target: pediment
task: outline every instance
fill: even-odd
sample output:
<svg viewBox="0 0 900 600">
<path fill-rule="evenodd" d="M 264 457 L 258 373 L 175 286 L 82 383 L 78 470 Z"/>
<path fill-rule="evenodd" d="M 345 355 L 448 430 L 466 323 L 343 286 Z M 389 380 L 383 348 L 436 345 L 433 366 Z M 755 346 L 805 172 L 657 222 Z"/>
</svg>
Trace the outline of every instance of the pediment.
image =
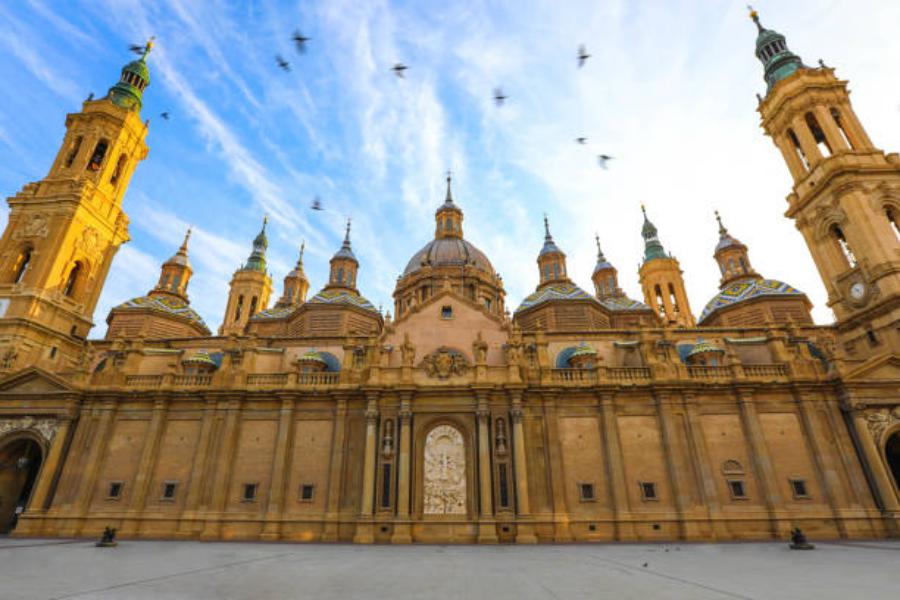
<svg viewBox="0 0 900 600">
<path fill-rule="evenodd" d="M 900 382 L 900 357 L 893 355 L 887 355 L 872 359 L 850 371 L 844 378 L 845 381 L 858 381 L 862 380 L 871 381 L 890 381 L 894 383 Z"/>
<path fill-rule="evenodd" d="M 36 367 L 30 367 L 9 376 L 0 381 L 0 394 L 34 394 L 72 391 L 72 387 L 67 382 L 48 372 Z"/>
</svg>

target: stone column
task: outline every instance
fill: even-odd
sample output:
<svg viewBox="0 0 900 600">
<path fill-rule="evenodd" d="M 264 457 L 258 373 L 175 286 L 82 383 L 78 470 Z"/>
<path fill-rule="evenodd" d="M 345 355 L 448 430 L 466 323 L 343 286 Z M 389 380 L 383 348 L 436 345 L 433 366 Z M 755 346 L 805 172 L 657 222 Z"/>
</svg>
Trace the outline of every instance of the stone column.
<svg viewBox="0 0 900 600">
<path fill-rule="evenodd" d="M 376 458 L 376 444 L 378 421 L 378 415 L 377 394 L 373 393 L 368 396 L 367 409 L 365 414 L 366 420 L 366 437 L 365 446 L 363 482 L 359 517 L 353 543 L 370 543 L 374 542 L 373 519 L 373 511 Z"/>
<path fill-rule="evenodd" d="M 812 170 L 824 159 L 811 133 L 805 120 L 802 116 L 798 115 L 791 122 L 792 128 L 811 166 Z"/>
<path fill-rule="evenodd" d="M 479 484 L 479 528 L 478 539 L 479 543 L 497 543 L 498 539 L 493 511 L 493 491 L 492 480 L 490 424 L 491 414 L 486 393 L 480 393 L 478 397 L 477 417 L 478 429 L 478 462 Z"/>
<path fill-rule="evenodd" d="M 698 529 L 696 517 L 691 509 L 692 467 L 691 463 L 686 457 L 679 433 L 679 428 L 672 410 L 673 397 L 663 394 L 657 394 L 655 398 L 657 413 L 660 422 L 661 438 L 664 454 L 666 458 L 666 465 L 672 487 L 676 510 L 679 516 L 679 528 L 682 538 L 688 540 L 695 540 L 704 538 Z"/>
<path fill-rule="evenodd" d="M 839 129 L 828 109 L 822 105 L 816 105 L 813 110 L 821 128 L 835 154 L 839 152 L 849 150 L 847 143 L 844 138 L 840 133 Z"/>
<path fill-rule="evenodd" d="M 554 542 L 560 542 L 573 541 L 573 536 L 569 524 L 569 511 L 566 500 L 566 482 L 561 451 L 561 443 L 559 435 L 559 419 L 556 404 L 557 397 L 552 394 L 544 394 L 544 415 L 546 420 L 547 446 L 551 482 L 554 518 Z"/>
<path fill-rule="evenodd" d="M 90 447 L 83 463 L 83 473 L 73 505 L 72 516 L 77 519 L 67 524 L 59 533 L 65 537 L 75 537 L 81 533 L 83 525 L 82 518 L 88 510 L 92 499 L 102 465 L 104 456 L 117 407 L 114 401 L 104 402 L 102 406 L 94 408 L 95 413 L 99 413 L 96 425 L 91 436 Z"/>
<path fill-rule="evenodd" d="M 608 393 L 599 395 L 601 416 L 601 435 L 604 445 L 604 455 L 608 481 L 608 486 L 615 519 L 615 539 L 620 540 L 635 540 L 636 536 L 631 516 L 627 490 L 627 484 L 624 469 L 616 419 L 616 410 L 614 396 Z M 638 482 L 632 482 L 636 486 Z"/>
<path fill-rule="evenodd" d="M 147 497 L 155 466 L 160 442 L 165 426 L 168 401 L 164 398 L 158 398 L 155 402 L 133 485 L 133 490 L 128 508 L 129 518 L 124 521 L 120 529 L 120 534 L 124 537 L 139 535 L 141 517 L 147 501 Z"/>
<path fill-rule="evenodd" d="M 234 456 L 236 451 L 241 409 L 241 399 L 227 401 L 225 421 L 220 437 L 220 443 L 215 460 L 214 471 L 212 475 L 212 495 L 206 520 L 201 539 L 219 539 L 225 506 L 227 502 L 233 469 Z"/>
<path fill-rule="evenodd" d="M 795 179 L 801 179 L 806 175 L 807 170 L 801 159 L 797 154 L 792 141 L 790 141 L 786 135 L 775 137 L 775 143 L 781 151 L 790 171 Z"/>
<path fill-rule="evenodd" d="M 533 525 L 531 521 L 526 454 L 524 438 L 523 413 L 521 398 L 521 392 L 514 392 L 510 414 L 513 425 L 512 429 L 513 441 L 513 455 L 518 513 L 516 543 L 536 543 L 537 539 L 533 531 Z"/>
<path fill-rule="evenodd" d="M 862 450 L 883 505 L 884 511 L 895 518 L 900 517 L 900 502 L 894 489 L 891 477 L 887 470 L 879 448 L 868 424 L 865 404 L 858 403 L 853 406 L 852 416 Z"/>
<path fill-rule="evenodd" d="M 400 410 L 398 415 L 399 425 L 399 448 L 398 465 L 397 518 L 392 535 L 391 542 L 396 543 L 412 543 L 409 519 L 410 515 L 411 480 L 410 476 L 411 464 L 411 401 L 412 393 L 404 391 L 401 395 Z"/>
<path fill-rule="evenodd" d="M 348 405 L 348 399 L 342 395 L 336 399 L 331 458 L 328 483 L 326 505 L 326 521 L 321 539 L 323 541 L 335 542 L 339 540 L 340 499 L 342 490 L 342 476 L 344 463 Z"/>
<path fill-rule="evenodd" d="M 749 391 L 739 391 L 738 396 L 738 403 L 745 435 L 748 441 L 756 474 L 760 489 L 765 500 L 770 517 L 773 536 L 780 539 L 786 539 L 789 535 L 791 529 L 784 509 L 784 505 L 772 464 L 762 431 L 753 397 Z"/>
<path fill-rule="evenodd" d="M 187 488 L 187 494 L 178 527 L 177 538 L 189 538 L 201 533 L 195 527 L 196 512 L 200 504 L 202 492 L 205 488 L 208 477 L 210 448 L 212 444 L 212 431 L 215 426 L 215 419 L 216 401 L 207 397 L 205 403 L 197 446 L 193 460 L 190 477 Z"/>
<path fill-rule="evenodd" d="M 265 517 L 265 522 L 260 538 L 266 540 L 276 540 L 281 538 L 281 521 L 285 500 L 285 487 L 287 483 L 287 474 L 290 470 L 290 453 L 294 421 L 294 400 L 290 398 L 283 398 L 280 411 L 278 428 L 276 436 L 275 452 L 270 480 L 270 488 L 268 496 Z"/>
<path fill-rule="evenodd" d="M 702 429 L 702 424 L 698 413 L 696 397 L 691 394 L 684 397 L 686 419 L 686 432 L 689 446 L 693 449 L 694 457 L 700 476 L 700 498 L 708 512 L 711 523 L 713 539 L 732 539 L 723 517 L 716 481 L 716 474 L 712 466 Z"/>
</svg>

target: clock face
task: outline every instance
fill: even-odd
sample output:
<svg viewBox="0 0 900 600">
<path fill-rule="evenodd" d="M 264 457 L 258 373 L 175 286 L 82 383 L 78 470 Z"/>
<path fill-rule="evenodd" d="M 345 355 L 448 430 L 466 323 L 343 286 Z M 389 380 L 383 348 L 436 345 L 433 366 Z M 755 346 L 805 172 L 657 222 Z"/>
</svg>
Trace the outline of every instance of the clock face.
<svg viewBox="0 0 900 600">
<path fill-rule="evenodd" d="M 859 300 L 863 298 L 865 294 L 866 290 L 865 285 L 861 282 L 855 282 L 850 288 L 850 294 L 854 299 Z"/>
</svg>

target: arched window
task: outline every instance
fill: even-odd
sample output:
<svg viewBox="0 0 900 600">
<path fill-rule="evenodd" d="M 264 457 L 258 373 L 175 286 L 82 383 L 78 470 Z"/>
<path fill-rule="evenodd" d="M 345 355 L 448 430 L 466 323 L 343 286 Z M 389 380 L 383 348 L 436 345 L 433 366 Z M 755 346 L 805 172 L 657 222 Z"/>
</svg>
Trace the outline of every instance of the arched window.
<svg viewBox="0 0 900 600">
<path fill-rule="evenodd" d="M 165 289 L 168 288 L 169 284 L 170 276 L 169 274 L 163 274 L 161 277 L 159 288 Z"/>
<path fill-rule="evenodd" d="M 549 280 L 550 278 L 550 269 L 549 265 L 545 265 L 544 270 L 544 280 Z"/>
<path fill-rule="evenodd" d="M 831 156 L 833 153 L 832 149 L 826 137 L 815 116 L 812 112 L 807 112 L 805 115 L 805 121 L 819 149 L 823 156 Z"/>
<path fill-rule="evenodd" d="M 73 297 L 78 283 L 82 268 L 81 262 L 76 262 L 70 271 L 63 290 L 64 295 L 68 297 Z"/>
<path fill-rule="evenodd" d="M 796 135 L 792 129 L 787 129 L 787 135 L 798 157 L 806 170 L 810 170 L 810 164 L 802 148 Z"/>
<path fill-rule="evenodd" d="M 834 121 L 846 144 L 848 148 L 854 149 L 854 146 L 849 137 L 842 121 L 840 113 L 837 108 L 831 108 L 830 112 Z"/>
<path fill-rule="evenodd" d="M 892 229 L 894 233 L 898 240 L 900 240 L 900 227 L 898 227 L 893 208 L 891 207 L 885 207 L 885 214 Z"/>
<path fill-rule="evenodd" d="M 745 274 L 749 272 L 749 270 L 745 259 L 742 255 L 740 258 L 739 256 L 739 261 L 741 268 L 742 272 Z"/>
<path fill-rule="evenodd" d="M 71 167 L 80 149 L 83 140 L 83 136 L 78 136 L 74 142 L 66 159 L 65 163 L 65 167 Z"/>
<path fill-rule="evenodd" d="M 729 274 L 733 274 L 735 270 L 735 264 L 733 258 L 728 259 L 728 269 Z"/>
<path fill-rule="evenodd" d="M 607 279 L 607 292 L 611 294 L 615 289 L 615 281 L 613 277 L 609 276 Z"/>
<path fill-rule="evenodd" d="M 110 183 L 115 185 L 122 174 L 127 158 L 123 152 L 120 156 L 117 162 L 114 170 L 110 178 Z"/>
<path fill-rule="evenodd" d="M 344 271 L 343 267 L 338 267 L 336 274 L 336 282 L 339 283 L 343 283 L 344 279 Z"/>
<path fill-rule="evenodd" d="M 239 295 L 236 305 L 235 312 L 234 320 L 239 321 L 241 317 L 244 299 L 243 295 Z"/>
<path fill-rule="evenodd" d="M 95 172 L 100 170 L 106 155 L 108 148 L 108 142 L 105 140 L 100 140 L 97 144 L 88 164 L 88 169 Z"/>
<path fill-rule="evenodd" d="M 857 261 L 853 252 L 849 245 L 841 228 L 837 224 L 831 226 L 831 231 L 841 252 L 845 259 L 848 266 L 851 267 L 856 267 Z"/>
<path fill-rule="evenodd" d="M 677 299 L 673 285 L 668 283 L 668 288 L 670 296 L 670 300 L 673 308 L 673 313 L 678 314 L 680 311 L 678 304 Z"/>
<path fill-rule="evenodd" d="M 20 283 L 23 279 L 29 267 L 32 257 L 32 249 L 28 246 L 22 253 L 16 263 L 14 283 Z"/>
<path fill-rule="evenodd" d="M 256 314 L 258 299 L 256 296 L 253 296 L 251 300 L 248 317 L 251 317 Z"/>
<path fill-rule="evenodd" d="M 177 274 L 173 277 L 171 285 L 171 289 L 176 291 L 179 289 L 180 281 L 180 275 Z"/>
<path fill-rule="evenodd" d="M 660 316 L 664 318 L 666 316 L 666 312 L 661 287 L 657 284 L 654 289 L 655 289 L 656 300 L 658 309 Z"/>
<path fill-rule="evenodd" d="M 719 264 L 721 273 L 724 277 L 726 270 L 726 263 L 724 262 L 720 262 Z"/>
<path fill-rule="evenodd" d="M 553 263 L 553 275 L 554 279 L 558 279 L 559 277 L 559 264 L 557 263 Z"/>
</svg>

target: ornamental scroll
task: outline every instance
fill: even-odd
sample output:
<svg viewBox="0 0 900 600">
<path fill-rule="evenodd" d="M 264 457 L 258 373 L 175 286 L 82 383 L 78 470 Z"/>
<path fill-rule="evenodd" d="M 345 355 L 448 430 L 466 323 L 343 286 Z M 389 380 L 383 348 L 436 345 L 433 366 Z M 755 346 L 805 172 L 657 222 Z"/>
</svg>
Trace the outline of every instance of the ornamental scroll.
<svg viewBox="0 0 900 600">
<path fill-rule="evenodd" d="M 876 443 L 880 443 L 885 430 L 896 422 L 900 421 L 900 406 L 895 406 L 893 409 L 883 408 L 871 410 L 866 414 L 866 421 L 871 434 Z"/>
</svg>

